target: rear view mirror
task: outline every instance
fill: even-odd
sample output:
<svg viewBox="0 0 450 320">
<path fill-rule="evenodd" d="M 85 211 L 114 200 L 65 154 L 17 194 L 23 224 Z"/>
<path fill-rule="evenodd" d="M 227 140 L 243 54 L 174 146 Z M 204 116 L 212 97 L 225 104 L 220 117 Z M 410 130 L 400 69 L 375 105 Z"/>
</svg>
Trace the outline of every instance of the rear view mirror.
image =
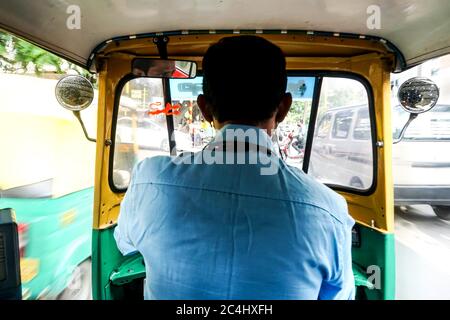
<svg viewBox="0 0 450 320">
<path fill-rule="evenodd" d="M 408 80 L 403 83 L 400 87 L 398 93 L 398 98 L 403 108 L 408 112 L 413 114 L 417 114 L 422 113 L 428 111 L 433 108 L 436 104 L 438 100 L 439 96 L 439 89 L 433 81 L 426 78 L 415 77 Z"/>
<path fill-rule="evenodd" d="M 196 62 L 191 61 L 177 60 L 154 59 L 148 58 L 139 58 L 133 60 L 132 65 L 132 71 L 133 75 L 141 77 L 167 78 L 172 79 L 190 79 L 196 77 L 197 66 Z"/>
<path fill-rule="evenodd" d="M 420 114 L 431 110 L 436 104 L 439 98 L 439 89 L 433 81 L 427 78 L 415 77 L 404 82 L 400 87 L 398 93 L 398 99 L 404 110 L 410 113 L 410 117 L 403 127 L 399 135 L 399 138 L 393 141 L 393 144 L 397 144 L 402 140 L 405 133 L 411 122 Z"/>
<path fill-rule="evenodd" d="M 69 75 L 59 80 L 56 85 L 55 92 L 56 98 L 60 105 L 66 109 L 72 111 L 82 127 L 83 132 L 87 140 L 92 142 L 96 142 L 96 140 L 89 137 L 85 125 L 81 118 L 80 112 L 90 106 L 94 98 L 94 89 L 90 81 L 80 75 Z"/>
<path fill-rule="evenodd" d="M 55 89 L 55 93 L 57 100 L 61 106 L 71 111 L 80 111 L 85 109 L 90 106 L 94 98 L 94 90 L 92 84 L 85 78 L 81 76 L 75 75 L 69 75 L 59 80 L 57 84 Z"/>
<path fill-rule="evenodd" d="M 1 209 L 0 212 L 0 300 L 21 300 L 22 296 L 19 253 L 19 245 L 17 225 L 15 221 L 15 215 L 13 209 Z"/>
</svg>

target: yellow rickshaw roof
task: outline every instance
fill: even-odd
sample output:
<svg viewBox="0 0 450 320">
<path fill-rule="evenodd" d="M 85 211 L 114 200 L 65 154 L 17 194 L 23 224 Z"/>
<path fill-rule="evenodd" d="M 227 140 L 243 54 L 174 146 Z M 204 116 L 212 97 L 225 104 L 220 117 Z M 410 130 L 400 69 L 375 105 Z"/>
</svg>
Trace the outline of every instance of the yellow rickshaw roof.
<svg viewBox="0 0 450 320">
<path fill-rule="evenodd" d="M 45 0 L 39 1 L 16 0 L 0 2 L 0 28 L 7 30 L 86 68 L 90 66 L 96 54 L 120 41 L 146 39 L 161 33 L 184 38 L 186 34 L 201 35 L 197 40 L 205 39 L 205 34 L 232 34 L 244 30 L 254 33 L 285 34 L 285 30 L 290 30 L 289 34 L 308 37 L 323 42 L 330 38 L 351 39 L 348 45 L 354 49 L 346 49 L 342 46 L 327 47 L 330 54 L 335 50 L 333 56 L 358 55 L 366 50 L 355 49 L 355 42 L 369 42 L 378 50 L 374 42 L 380 42 L 386 49 L 397 56 L 397 71 L 405 69 L 421 62 L 450 52 L 450 2 L 446 0 L 405 0 L 399 1 L 377 0 L 306 1 L 292 0 L 228 0 L 224 1 L 206 0 L 167 0 L 163 1 L 127 0 L 98 0 L 94 1 L 82 0 L 65 1 Z M 81 14 L 79 29 L 71 29 L 66 26 L 72 13 L 70 5 L 78 6 Z M 374 13 L 372 5 L 380 7 L 380 29 L 369 29 L 367 22 Z M 324 48 L 308 49 L 305 44 L 301 47 L 297 47 L 292 54 L 302 55 L 304 49 L 309 56 L 319 55 Z M 197 53 L 201 53 L 204 49 L 200 48 Z M 152 44 L 144 41 L 148 47 Z"/>
</svg>

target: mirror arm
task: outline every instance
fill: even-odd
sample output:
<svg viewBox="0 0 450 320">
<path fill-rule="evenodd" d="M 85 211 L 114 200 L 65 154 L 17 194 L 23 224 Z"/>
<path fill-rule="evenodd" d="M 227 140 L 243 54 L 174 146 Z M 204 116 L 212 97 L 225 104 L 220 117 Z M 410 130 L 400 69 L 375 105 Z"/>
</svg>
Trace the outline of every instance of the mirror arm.
<svg viewBox="0 0 450 320">
<path fill-rule="evenodd" d="M 415 114 L 411 113 L 409 118 L 407 122 L 405 124 L 400 133 L 399 138 L 393 141 L 393 144 L 397 144 L 398 143 L 402 140 L 407 128 L 408 128 L 410 124 L 418 115 L 419 114 Z"/>
<path fill-rule="evenodd" d="M 78 120 L 82 128 L 84 134 L 87 140 L 92 142 L 96 142 L 96 139 L 90 138 L 87 131 L 83 121 L 81 117 L 80 111 L 73 111 L 73 113 Z"/>
</svg>

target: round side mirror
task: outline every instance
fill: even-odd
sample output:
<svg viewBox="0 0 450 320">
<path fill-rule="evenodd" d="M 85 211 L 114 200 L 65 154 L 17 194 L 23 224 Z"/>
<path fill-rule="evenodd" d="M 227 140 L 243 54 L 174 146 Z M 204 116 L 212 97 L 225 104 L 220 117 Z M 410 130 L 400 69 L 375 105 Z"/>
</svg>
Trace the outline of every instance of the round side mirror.
<svg viewBox="0 0 450 320">
<path fill-rule="evenodd" d="M 61 106 L 69 110 L 74 111 L 80 111 L 86 109 L 92 102 L 94 98 L 94 90 L 92 84 L 85 78 L 81 76 L 75 75 L 69 75 L 59 80 L 56 86 L 55 90 L 55 94 L 58 101 Z"/>
<path fill-rule="evenodd" d="M 417 114 L 422 113 L 428 111 L 433 108 L 436 104 L 438 100 L 439 96 L 439 89 L 435 83 L 429 79 L 425 78 L 416 77 L 408 80 L 403 83 L 400 87 L 398 93 L 398 98 L 404 110 L 410 113 Z"/>
</svg>

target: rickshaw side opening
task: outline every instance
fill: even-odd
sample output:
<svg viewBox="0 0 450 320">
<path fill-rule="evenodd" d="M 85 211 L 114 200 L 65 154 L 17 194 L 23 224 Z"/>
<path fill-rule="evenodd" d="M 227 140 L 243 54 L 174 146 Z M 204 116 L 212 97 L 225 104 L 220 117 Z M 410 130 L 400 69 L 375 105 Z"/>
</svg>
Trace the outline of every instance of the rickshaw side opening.
<svg viewBox="0 0 450 320">
<path fill-rule="evenodd" d="M 394 280 L 395 274 L 393 226 L 393 201 L 390 159 L 391 131 L 389 125 L 390 114 L 389 79 L 389 75 L 399 57 L 388 50 L 382 41 L 315 36 L 304 34 L 258 34 L 278 44 L 285 51 L 287 58 L 287 67 L 291 74 L 320 77 L 342 75 L 360 79 L 368 91 L 371 124 L 374 171 L 372 187 L 364 192 L 337 187 L 348 201 L 349 210 L 358 223 L 354 231 L 353 253 L 355 278 L 359 287 L 358 294 L 359 298 L 383 298 L 392 299 L 394 295 Z M 131 297 L 141 285 L 145 270 L 140 257 L 123 257 L 116 248 L 112 232 L 119 213 L 119 208 L 123 190 L 114 189 L 112 181 L 112 164 L 118 101 L 123 83 L 132 78 L 129 74 L 131 62 L 135 57 L 159 57 L 157 47 L 148 43 L 151 38 L 133 39 L 122 38 L 110 41 L 98 47 L 92 64 L 99 73 L 99 122 L 97 136 L 102 143 L 97 143 L 96 183 L 93 246 L 94 297 L 100 299 Z M 167 50 L 171 59 L 186 59 L 201 62 L 202 53 L 210 44 L 225 36 L 224 34 L 206 34 L 168 36 Z M 368 267 L 378 265 L 382 271 L 381 289 L 371 290 L 365 273 Z M 136 267 L 131 275 L 124 272 L 125 268 L 131 265 Z M 313 136 L 308 137 L 310 146 Z"/>
</svg>

